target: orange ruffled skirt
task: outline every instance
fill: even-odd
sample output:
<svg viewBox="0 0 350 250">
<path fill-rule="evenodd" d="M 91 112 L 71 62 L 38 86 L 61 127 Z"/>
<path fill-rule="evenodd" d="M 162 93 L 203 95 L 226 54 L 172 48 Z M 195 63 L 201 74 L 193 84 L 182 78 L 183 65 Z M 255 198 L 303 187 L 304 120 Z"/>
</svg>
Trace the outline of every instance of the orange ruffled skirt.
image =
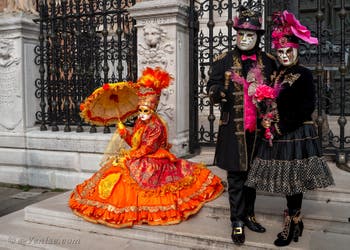
<svg viewBox="0 0 350 250">
<path fill-rule="evenodd" d="M 154 179 L 152 166 L 136 176 L 135 173 L 130 173 L 129 163 L 125 160 L 114 161 L 113 158 L 89 179 L 78 185 L 73 191 L 69 201 L 69 205 L 75 214 L 82 217 L 88 221 L 107 225 L 115 228 L 130 227 L 137 224 L 164 225 L 176 224 L 186 219 L 191 215 L 197 213 L 204 203 L 212 200 L 218 197 L 224 190 L 220 178 L 215 175 L 208 169 L 204 165 L 190 162 L 182 159 L 177 159 L 173 164 L 173 169 L 185 168 L 185 174 L 181 175 L 177 174 L 179 178 L 175 178 L 169 174 L 162 179 L 171 181 L 165 181 L 160 185 L 147 185 L 138 181 L 150 177 L 150 180 Z M 163 164 L 157 167 L 159 175 L 156 179 L 160 179 L 166 171 L 162 170 L 162 166 L 167 166 Z"/>
</svg>

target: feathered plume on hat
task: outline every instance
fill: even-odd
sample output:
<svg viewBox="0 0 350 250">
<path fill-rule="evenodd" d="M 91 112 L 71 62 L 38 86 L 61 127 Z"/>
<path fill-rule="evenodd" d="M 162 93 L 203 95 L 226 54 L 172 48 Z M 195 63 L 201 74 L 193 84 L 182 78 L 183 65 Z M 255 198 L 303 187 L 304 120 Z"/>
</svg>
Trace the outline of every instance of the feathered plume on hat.
<svg viewBox="0 0 350 250">
<path fill-rule="evenodd" d="M 273 21 L 272 44 L 273 48 L 284 48 L 288 47 L 299 48 L 298 38 L 306 42 L 306 43 L 318 45 L 318 39 L 311 36 L 310 30 L 306 27 L 301 24 L 299 20 L 297 20 L 293 13 L 291 13 L 286 10 L 282 12 L 277 12 L 273 14 Z"/>
<path fill-rule="evenodd" d="M 164 71 L 160 67 L 152 68 L 147 67 L 142 73 L 141 77 L 139 78 L 137 82 L 140 87 L 138 92 L 139 100 L 139 106 L 147 106 L 153 110 L 156 110 L 159 102 L 160 96 L 162 89 L 167 88 L 169 85 L 171 80 L 173 79 L 168 72 Z"/>
</svg>

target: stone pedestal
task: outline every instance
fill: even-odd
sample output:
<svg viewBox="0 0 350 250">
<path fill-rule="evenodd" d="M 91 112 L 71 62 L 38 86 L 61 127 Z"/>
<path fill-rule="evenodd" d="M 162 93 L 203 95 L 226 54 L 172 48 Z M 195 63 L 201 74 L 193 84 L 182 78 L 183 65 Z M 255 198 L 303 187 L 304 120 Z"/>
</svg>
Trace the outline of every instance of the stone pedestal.
<svg viewBox="0 0 350 250">
<path fill-rule="evenodd" d="M 44 187 L 69 189 L 91 176 L 91 174 L 97 170 L 105 148 L 112 135 L 100 132 L 95 134 L 66 132 L 39 131 L 39 126 L 35 125 L 35 114 L 40 108 L 39 104 L 40 100 L 35 97 L 36 86 L 35 82 L 39 77 L 39 68 L 34 62 L 36 56 L 34 50 L 35 46 L 39 43 L 39 25 L 32 22 L 37 16 L 21 12 L 0 13 L 0 137 L 0 182 Z"/>
<path fill-rule="evenodd" d="M 23 133 L 29 127 L 33 127 L 35 120 L 34 114 L 38 106 L 38 100 L 35 99 L 35 89 L 34 82 L 38 75 L 38 70 L 34 63 L 35 54 L 34 53 L 34 48 L 38 42 L 38 27 L 33 21 L 34 16 L 21 13 L 15 13 L 11 14 L 1 13 L 0 16 L 0 105 L 0 132 L 15 133 Z"/>
<path fill-rule="evenodd" d="M 168 125 L 169 141 L 173 145 L 172 152 L 179 156 L 183 156 L 188 154 L 189 136 L 189 45 L 189 34 L 186 11 L 189 4 L 187 0 L 150 0 L 137 3 L 129 9 L 130 15 L 136 19 L 137 25 L 138 49 L 138 63 L 139 75 L 146 66 L 154 67 L 159 66 L 166 70 L 172 75 L 174 79 L 172 83 L 167 89 L 163 90 L 157 112 L 165 119 Z"/>
</svg>

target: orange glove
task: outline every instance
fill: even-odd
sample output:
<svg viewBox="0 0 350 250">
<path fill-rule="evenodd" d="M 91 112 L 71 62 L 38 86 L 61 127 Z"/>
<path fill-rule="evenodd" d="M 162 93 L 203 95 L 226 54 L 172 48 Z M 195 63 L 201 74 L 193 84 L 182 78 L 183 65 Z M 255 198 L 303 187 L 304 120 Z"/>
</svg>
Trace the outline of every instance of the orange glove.
<svg viewBox="0 0 350 250">
<path fill-rule="evenodd" d="M 126 137 L 127 134 L 127 130 L 124 124 L 123 123 L 119 121 L 117 124 L 117 127 L 119 135 L 123 138 Z"/>
</svg>

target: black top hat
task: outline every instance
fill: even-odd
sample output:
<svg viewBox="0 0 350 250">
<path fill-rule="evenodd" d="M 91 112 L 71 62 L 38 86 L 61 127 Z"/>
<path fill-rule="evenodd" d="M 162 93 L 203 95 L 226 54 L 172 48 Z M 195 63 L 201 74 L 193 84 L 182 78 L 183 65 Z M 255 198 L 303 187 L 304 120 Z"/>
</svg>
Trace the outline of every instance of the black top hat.
<svg viewBox="0 0 350 250">
<path fill-rule="evenodd" d="M 237 29 L 250 30 L 264 33 L 264 29 L 262 29 L 262 16 L 260 12 L 249 9 L 243 6 L 241 6 L 239 10 L 239 16 L 238 16 L 234 18 L 234 23 L 233 25 L 234 29 L 239 30 Z"/>
</svg>

